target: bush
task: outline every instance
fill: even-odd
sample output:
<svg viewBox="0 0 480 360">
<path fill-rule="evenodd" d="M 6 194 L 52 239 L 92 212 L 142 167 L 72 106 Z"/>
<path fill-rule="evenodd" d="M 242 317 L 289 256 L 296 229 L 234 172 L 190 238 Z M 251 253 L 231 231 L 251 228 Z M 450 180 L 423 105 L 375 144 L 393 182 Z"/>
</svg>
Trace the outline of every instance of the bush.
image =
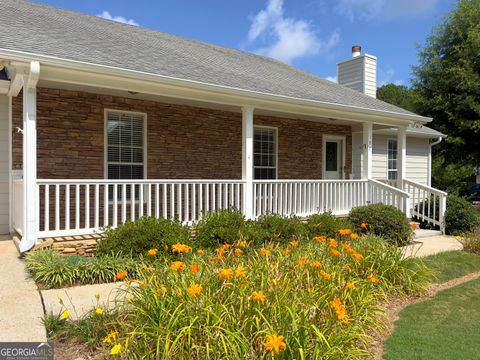
<svg viewBox="0 0 480 360">
<path fill-rule="evenodd" d="M 143 217 L 133 222 L 129 221 L 120 225 L 116 228 L 107 228 L 105 232 L 106 238 L 100 241 L 95 248 L 95 255 L 115 254 L 125 256 L 136 256 L 145 254 L 148 250 L 153 248 L 162 249 L 166 246 L 170 247 L 177 242 L 187 244 L 189 243 L 189 228 L 176 219 L 174 220 L 161 218 L 147 217 Z"/>
<path fill-rule="evenodd" d="M 361 224 L 364 223 L 368 224 L 368 231 L 383 238 L 388 241 L 399 246 L 405 245 L 409 243 L 412 237 L 413 231 L 408 220 L 405 216 L 403 212 L 392 206 L 381 204 L 372 204 L 353 208 L 350 212 L 348 218 L 355 228 L 360 228 Z"/>
<path fill-rule="evenodd" d="M 480 255 L 480 229 L 477 229 L 476 231 L 465 234 L 461 241 L 462 242 L 464 251 L 465 251 L 479 255 Z"/>
<path fill-rule="evenodd" d="M 202 217 L 195 226 L 196 236 L 195 242 L 197 246 L 204 248 L 209 248 L 216 247 L 222 244 L 231 244 L 239 239 L 240 233 L 245 225 L 245 218 L 243 213 L 233 208 L 210 213 L 204 213 Z"/>
<path fill-rule="evenodd" d="M 321 235 L 329 237 L 335 237 L 339 229 L 343 229 L 350 228 L 353 226 L 347 219 L 334 216 L 330 213 L 324 213 L 320 214 L 315 214 L 309 217 L 306 224 L 308 231 L 308 235 L 310 239 L 316 236 Z"/>
<path fill-rule="evenodd" d="M 262 246 L 264 244 L 270 242 L 275 242 L 286 243 L 294 240 L 301 241 L 307 237 L 307 232 L 305 226 L 298 217 L 294 216 L 286 217 L 274 214 L 268 214 L 262 216 L 255 221 L 249 222 L 247 227 L 242 233 L 244 238 L 252 241 L 258 245 Z"/>
<path fill-rule="evenodd" d="M 130 276 L 134 277 L 137 270 L 137 265 L 135 261 L 130 259 L 108 256 L 86 258 L 75 256 L 70 257 L 61 255 L 58 251 L 51 249 L 45 249 L 29 252 L 26 257 L 26 266 L 34 280 L 43 288 L 55 288 L 75 285 L 111 282 L 115 281 L 117 273 L 121 271 L 126 271 Z"/>
<path fill-rule="evenodd" d="M 446 230 L 448 234 L 459 234 L 474 231 L 480 224 L 480 217 L 474 207 L 465 199 L 454 195 L 449 195 L 447 198 L 447 206 L 445 216 Z"/>
</svg>

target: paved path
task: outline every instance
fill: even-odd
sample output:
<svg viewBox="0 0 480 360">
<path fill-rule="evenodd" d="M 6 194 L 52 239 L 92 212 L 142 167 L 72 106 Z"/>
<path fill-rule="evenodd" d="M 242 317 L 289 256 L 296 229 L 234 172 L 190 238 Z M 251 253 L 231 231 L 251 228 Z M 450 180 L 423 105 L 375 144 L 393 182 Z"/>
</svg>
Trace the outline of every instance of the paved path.
<svg viewBox="0 0 480 360">
<path fill-rule="evenodd" d="M 46 341 L 46 332 L 41 322 L 44 313 L 40 295 L 34 282 L 28 278 L 23 260 L 18 258 L 19 254 L 12 240 L 0 240 L 0 342 L 13 341 L 22 341 L 26 342 L 33 341 L 43 342 Z"/>
<path fill-rule="evenodd" d="M 447 251 L 462 250 L 463 248 L 462 244 L 453 236 L 437 235 L 439 236 L 435 236 L 427 237 L 416 239 L 414 244 L 410 245 L 404 247 L 404 252 L 405 256 L 410 257 L 423 257 Z"/>
<path fill-rule="evenodd" d="M 71 314 L 71 318 L 75 319 L 86 313 L 96 307 L 101 307 L 105 309 L 113 306 L 116 298 L 120 299 L 123 296 L 121 290 L 122 282 L 113 283 L 86 285 L 59 289 L 41 290 L 41 294 L 43 299 L 46 313 L 58 314 L 65 310 L 69 310 Z M 99 298 L 97 301 L 96 296 L 97 294 Z"/>
</svg>

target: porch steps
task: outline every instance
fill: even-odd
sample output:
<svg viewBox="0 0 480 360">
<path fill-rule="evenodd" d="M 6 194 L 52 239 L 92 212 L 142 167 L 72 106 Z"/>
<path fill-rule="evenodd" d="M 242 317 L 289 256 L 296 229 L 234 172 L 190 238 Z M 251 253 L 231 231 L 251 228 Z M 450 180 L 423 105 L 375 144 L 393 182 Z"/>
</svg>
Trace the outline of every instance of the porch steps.
<svg viewBox="0 0 480 360">
<path fill-rule="evenodd" d="M 442 234 L 443 233 L 439 230 L 434 230 L 420 229 L 416 229 L 414 232 L 414 238 L 417 239 L 432 237 L 437 236 L 441 236 Z"/>
</svg>

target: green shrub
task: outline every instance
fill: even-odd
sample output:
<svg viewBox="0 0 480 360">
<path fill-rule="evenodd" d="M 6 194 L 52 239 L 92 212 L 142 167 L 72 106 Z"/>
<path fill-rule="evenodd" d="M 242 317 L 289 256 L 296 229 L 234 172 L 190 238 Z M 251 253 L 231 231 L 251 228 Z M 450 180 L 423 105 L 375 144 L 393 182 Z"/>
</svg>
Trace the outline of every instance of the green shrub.
<svg viewBox="0 0 480 360">
<path fill-rule="evenodd" d="M 480 224 L 480 217 L 474 207 L 467 201 L 463 198 L 453 195 L 449 195 L 447 198 L 447 204 L 445 216 L 446 230 L 448 234 L 459 234 L 474 231 Z"/>
<path fill-rule="evenodd" d="M 259 245 L 269 242 L 276 242 L 285 243 L 294 240 L 304 240 L 308 235 L 305 224 L 296 216 L 291 216 L 287 217 L 274 214 L 268 214 L 260 217 L 255 221 L 249 222 L 247 227 L 243 232 L 243 236 L 248 240 L 250 240 Z"/>
<path fill-rule="evenodd" d="M 231 244 L 238 240 L 241 232 L 245 225 L 245 218 L 243 213 L 233 208 L 210 213 L 204 213 L 199 222 L 195 225 L 196 237 L 195 242 L 197 246 L 204 248 L 216 247 L 221 244 Z"/>
<path fill-rule="evenodd" d="M 148 250 L 153 248 L 162 249 L 166 246 L 170 246 L 178 242 L 185 244 L 189 244 L 189 228 L 183 225 L 177 220 L 149 217 L 143 217 L 133 222 L 129 221 L 120 225 L 116 228 L 107 228 L 105 232 L 106 238 L 100 241 L 95 248 L 95 255 L 118 254 L 124 256 L 132 255 L 133 256 L 144 255 Z"/>
<path fill-rule="evenodd" d="M 333 237 L 337 234 L 338 230 L 342 229 L 351 228 L 352 225 L 347 219 L 334 216 L 330 213 L 324 213 L 320 214 L 315 214 L 310 216 L 307 220 L 306 226 L 307 226 L 309 238 L 312 238 L 316 236 L 321 235 L 329 237 Z"/>
<path fill-rule="evenodd" d="M 373 204 L 354 208 L 350 212 L 348 218 L 353 225 L 355 227 L 359 228 L 363 222 L 368 224 L 368 231 L 385 239 L 386 240 L 399 246 L 405 245 L 409 243 L 413 235 L 413 231 L 410 226 L 409 220 L 405 216 L 403 212 L 392 206 L 381 204 Z"/>
<path fill-rule="evenodd" d="M 38 284 L 44 288 L 55 288 L 75 285 L 111 282 L 115 281 L 117 272 L 122 271 L 127 271 L 130 276 L 134 277 L 137 271 L 137 264 L 133 259 L 123 258 L 112 256 L 107 256 L 87 258 L 62 256 L 57 250 L 49 249 L 45 249 L 29 252 L 26 257 L 26 266 L 32 277 Z"/>
<path fill-rule="evenodd" d="M 475 230 L 475 231 L 465 234 L 464 238 L 460 239 L 463 245 L 464 252 L 465 251 L 479 255 L 480 255 L 480 229 Z"/>
</svg>

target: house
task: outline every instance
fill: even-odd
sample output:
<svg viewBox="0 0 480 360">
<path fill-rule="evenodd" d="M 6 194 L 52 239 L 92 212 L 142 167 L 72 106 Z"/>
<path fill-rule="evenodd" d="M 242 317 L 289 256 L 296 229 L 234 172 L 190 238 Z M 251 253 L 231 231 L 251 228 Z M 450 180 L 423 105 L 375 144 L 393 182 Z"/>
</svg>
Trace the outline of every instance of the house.
<svg viewBox="0 0 480 360">
<path fill-rule="evenodd" d="M 417 137 L 420 128 L 432 120 L 386 103 L 348 87 L 336 84 L 269 58 L 21 0 L 2 0 L 0 16 L 0 143 L 3 148 L 0 164 L 0 223 L 2 232 L 16 231 L 21 237 L 20 251 L 29 250 L 40 238 L 91 233 L 141 216 L 176 217 L 185 222 L 195 221 L 201 213 L 234 206 L 251 219 L 269 212 L 302 216 L 324 211 L 345 215 L 352 207 L 374 202 L 382 202 L 398 207 L 409 217 L 420 212 L 424 220 L 443 227 L 445 194 L 429 186 L 423 168 L 428 162 L 428 134 Z M 388 177 L 387 158 L 396 164 L 396 176 Z M 387 148 L 382 136 L 396 141 L 396 148 Z M 423 145 L 410 152 L 416 139 L 423 139 Z M 408 175 L 423 172 L 415 182 Z"/>
</svg>

